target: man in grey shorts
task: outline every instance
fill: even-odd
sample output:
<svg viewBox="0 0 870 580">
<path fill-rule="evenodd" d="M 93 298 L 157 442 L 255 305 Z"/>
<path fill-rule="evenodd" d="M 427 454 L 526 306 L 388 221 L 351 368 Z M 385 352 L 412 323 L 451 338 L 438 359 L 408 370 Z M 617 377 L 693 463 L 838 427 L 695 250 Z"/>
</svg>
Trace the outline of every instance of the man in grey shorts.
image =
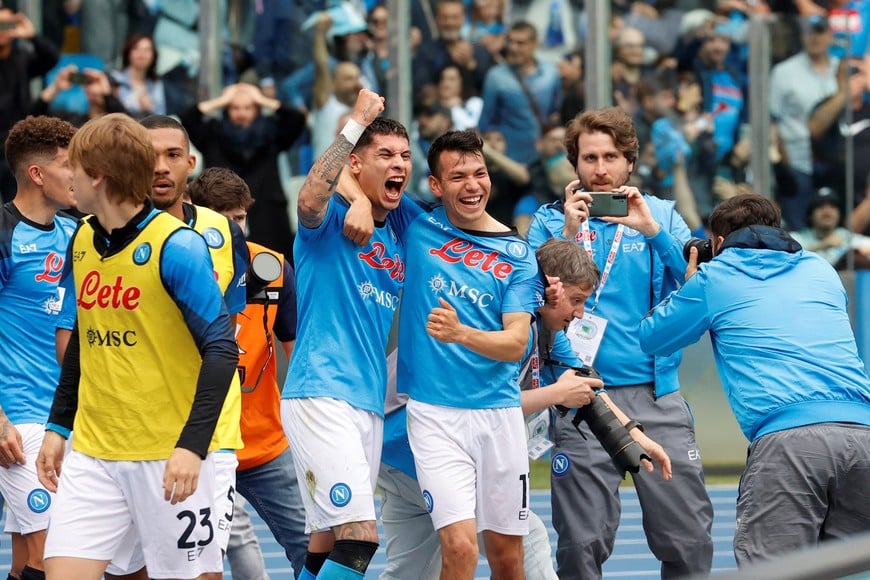
<svg viewBox="0 0 870 580">
<path fill-rule="evenodd" d="M 740 483 L 734 551 L 739 565 L 781 554 L 828 539 L 835 539 L 870 530 L 870 383 L 858 351 L 847 312 L 846 293 L 836 272 L 823 258 L 805 250 L 780 227 L 780 209 L 761 195 L 740 195 L 722 202 L 710 216 L 714 259 L 697 267 L 697 250 L 692 250 L 683 287 L 658 305 L 641 323 L 640 342 L 645 352 L 664 356 L 696 341 L 709 330 L 721 381 L 740 427 L 751 442 L 745 471 Z"/>
</svg>

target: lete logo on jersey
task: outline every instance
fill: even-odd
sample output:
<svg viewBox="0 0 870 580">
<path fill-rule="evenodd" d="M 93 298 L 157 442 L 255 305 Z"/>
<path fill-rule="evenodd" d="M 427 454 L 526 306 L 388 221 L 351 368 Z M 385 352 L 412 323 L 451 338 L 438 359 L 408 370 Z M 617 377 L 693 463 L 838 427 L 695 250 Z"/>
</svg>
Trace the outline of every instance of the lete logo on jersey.
<svg viewBox="0 0 870 580">
<path fill-rule="evenodd" d="M 92 269 L 83 279 L 78 294 L 77 304 L 85 310 L 91 310 L 96 306 L 102 309 L 117 309 L 134 310 L 138 308 L 141 295 L 141 290 L 137 287 L 124 287 L 122 275 L 117 276 L 113 282 L 103 283 L 102 277 L 98 271 Z"/>
<path fill-rule="evenodd" d="M 458 238 L 453 238 L 438 249 L 430 249 L 429 253 L 440 258 L 445 262 L 453 264 L 461 262 L 467 267 L 478 268 L 484 272 L 492 272 L 493 276 L 499 279 L 506 279 L 513 269 L 511 263 L 500 261 L 498 251 L 485 252 L 479 249 L 474 249 L 474 243 Z"/>
<path fill-rule="evenodd" d="M 53 251 L 48 253 L 45 259 L 43 272 L 35 276 L 35 281 L 40 282 L 46 282 L 55 284 L 60 280 L 63 268 L 64 260 L 63 255 Z"/>
<path fill-rule="evenodd" d="M 394 254 L 392 258 L 386 255 L 386 246 L 381 242 L 373 242 L 372 249 L 367 252 L 357 254 L 360 259 L 372 268 L 388 270 L 391 279 L 403 282 L 405 277 L 405 265 L 398 254 Z"/>
</svg>

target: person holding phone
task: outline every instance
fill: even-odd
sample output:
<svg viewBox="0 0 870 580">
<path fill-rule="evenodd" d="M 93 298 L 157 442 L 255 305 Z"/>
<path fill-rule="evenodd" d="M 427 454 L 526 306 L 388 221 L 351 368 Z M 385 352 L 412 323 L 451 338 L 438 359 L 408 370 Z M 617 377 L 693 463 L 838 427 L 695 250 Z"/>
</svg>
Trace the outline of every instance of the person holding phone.
<svg viewBox="0 0 870 580">
<path fill-rule="evenodd" d="M 128 113 L 124 107 L 114 94 L 112 83 L 106 73 L 100 70 L 90 68 L 80 69 L 73 63 L 60 69 L 52 81 L 41 91 L 37 100 L 33 104 L 29 113 L 35 116 L 46 115 L 58 116 L 67 120 L 77 127 L 92 119 L 98 118 L 111 113 Z M 58 94 L 73 87 L 75 85 L 81 85 L 87 98 L 88 108 L 84 113 L 52 109 L 52 103 Z"/>
<path fill-rule="evenodd" d="M 53 43 L 42 36 L 37 34 L 35 28 L 25 14 L 15 12 L 8 8 L 0 7 L 0 196 L 3 202 L 10 201 L 15 194 L 17 188 L 16 179 L 5 159 L 3 145 L 12 126 L 17 122 L 25 118 L 31 106 L 32 96 L 30 88 L 30 81 L 47 73 L 59 60 L 59 51 Z"/>
<path fill-rule="evenodd" d="M 594 364 L 608 388 L 608 394 L 620 409 L 644 425 L 647 434 L 662 445 L 672 461 L 675 478 L 668 482 L 642 473 L 632 475 L 644 514 L 644 527 L 650 549 L 661 562 L 662 578 L 709 573 L 712 565 L 712 506 L 705 488 L 699 449 L 696 443 L 691 413 L 679 392 L 677 369 L 681 359 L 680 350 L 664 358 L 644 354 L 639 347 L 638 325 L 647 312 L 682 281 L 687 264 L 681 249 L 691 233 L 672 201 L 665 201 L 626 185 L 637 161 L 639 145 L 633 121 L 624 111 L 615 107 L 581 112 L 568 125 L 565 139 L 568 157 L 579 177 L 567 185 L 565 199 L 540 207 L 533 217 L 527 238 L 534 249 L 550 238 L 566 238 L 584 246 L 602 272 L 599 286 L 587 301 L 582 322 L 574 321 L 568 331 L 575 351 L 585 366 Z M 626 472 L 618 468 L 585 425 L 580 425 L 586 436 L 585 441 L 574 427 L 570 415 L 555 420 L 552 483 L 553 521 L 558 535 L 557 560 L 559 577 L 601 578 L 603 562 L 609 557 L 614 544 L 620 513 L 618 487 Z M 592 217 L 590 211 L 606 205 L 594 198 L 616 202 L 612 194 L 625 195 L 627 215 Z"/>
</svg>

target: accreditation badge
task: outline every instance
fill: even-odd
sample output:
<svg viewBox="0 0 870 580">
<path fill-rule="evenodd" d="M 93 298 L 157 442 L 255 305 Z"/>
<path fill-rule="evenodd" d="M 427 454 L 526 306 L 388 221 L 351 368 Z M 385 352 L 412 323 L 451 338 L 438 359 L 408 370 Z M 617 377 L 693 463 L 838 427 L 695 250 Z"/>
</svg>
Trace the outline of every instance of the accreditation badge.
<svg viewBox="0 0 870 580">
<path fill-rule="evenodd" d="M 581 319 L 575 319 L 568 327 L 566 334 L 575 353 L 585 366 L 592 366 L 601 344 L 608 321 L 587 311 Z"/>
<path fill-rule="evenodd" d="M 550 422 L 549 413 L 549 409 L 544 409 L 525 418 L 528 443 L 528 451 L 530 459 L 534 460 L 538 459 L 555 445 L 548 439 L 548 435 Z"/>
</svg>

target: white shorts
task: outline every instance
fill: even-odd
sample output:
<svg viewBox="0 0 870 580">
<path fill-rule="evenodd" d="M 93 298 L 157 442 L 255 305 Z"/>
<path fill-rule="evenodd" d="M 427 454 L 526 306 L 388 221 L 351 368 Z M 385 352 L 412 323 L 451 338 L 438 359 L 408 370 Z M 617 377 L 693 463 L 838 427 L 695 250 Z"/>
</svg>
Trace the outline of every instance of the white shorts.
<svg viewBox="0 0 870 580">
<path fill-rule="evenodd" d="M 520 407 L 489 409 L 462 409 L 428 404 L 410 399 L 407 406 L 409 440 L 414 456 L 419 484 L 436 530 L 463 520 L 476 519 L 477 531 L 489 530 L 506 535 L 528 535 L 529 503 L 529 467 L 525 424 Z"/>
<path fill-rule="evenodd" d="M 306 516 L 306 533 L 326 531 L 337 525 L 361 521 L 372 521 L 376 520 L 373 494 L 380 462 L 383 434 L 383 419 L 375 413 L 355 408 L 343 400 L 321 398 L 282 399 L 281 412 L 284 429 L 290 443 Z"/>
<path fill-rule="evenodd" d="M 222 451 L 213 452 L 215 475 L 215 482 L 214 511 L 216 524 L 215 539 L 222 551 L 226 552 L 231 530 L 236 478 L 236 472 L 238 461 L 234 451 Z"/>
<path fill-rule="evenodd" d="M 132 571 L 147 565 L 150 578 L 195 578 L 204 573 L 217 573 L 223 570 L 220 548 L 215 541 L 217 519 L 213 513 L 215 467 L 210 454 L 202 463 L 196 492 L 182 503 L 174 505 L 165 500 L 162 484 L 166 461 L 110 461 L 95 459 L 73 450 L 64 461 L 45 546 L 44 558 L 67 557 L 111 561 L 115 570 Z M 140 541 L 142 546 L 137 555 L 136 545 Z"/>
<path fill-rule="evenodd" d="M 17 532 L 27 534 L 47 529 L 51 512 L 50 508 L 54 497 L 39 482 L 36 471 L 36 461 L 45 434 L 45 425 L 33 423 L 13 425 L 21 435 L 23 451 L 27 461 L 24 465 L 14 464 L 7 469 L 0 468 L 0 493 L 5 499 L 7 506 L 7 517 L 4 529 L 6 533 Z"/>
</svg>

